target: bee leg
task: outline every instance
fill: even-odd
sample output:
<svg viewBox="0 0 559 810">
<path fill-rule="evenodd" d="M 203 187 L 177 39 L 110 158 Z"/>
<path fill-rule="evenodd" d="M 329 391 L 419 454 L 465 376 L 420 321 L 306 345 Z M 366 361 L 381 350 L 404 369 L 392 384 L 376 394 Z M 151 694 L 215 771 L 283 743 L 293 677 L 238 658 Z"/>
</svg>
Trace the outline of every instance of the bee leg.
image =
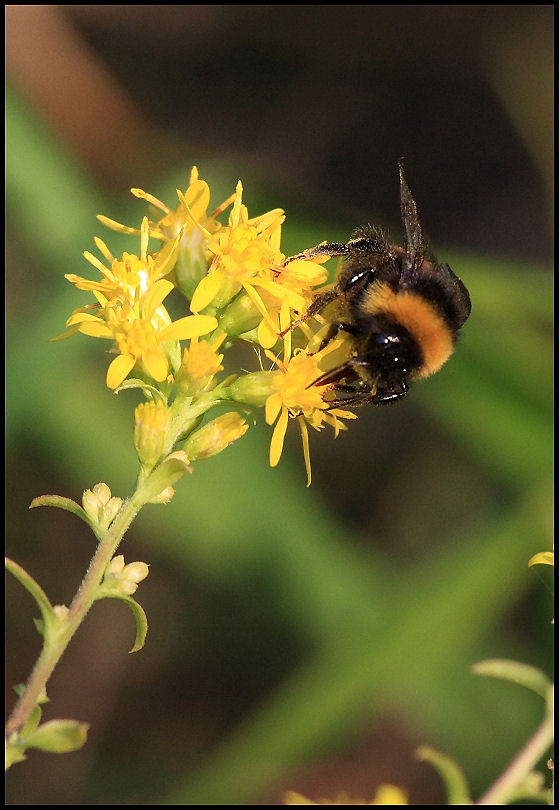
<svg viewBox="0 0 559 810">
<path fill-rule="evenodd" d="M 282 339 L 287 332 L 292 331 L 298 327 L 302 323 L 319 312 L 329 303 L 337 297 L 337 290 L 333 289 L 318 296 L 309 307 L 305 313 L 299 318 L 291 323 L 289 327 L 280 332 L 279 335 Z M 322 348 L 326 343 L 320 346 Z"/>
<path fill-rule="evenodd" d="M 359 380 L 351 384 L 336 384 L 334 388 L 336 394 L 340 393 L 347 394 L 347 396 L 340 396 L 329 402 L 329 410 L 338 407 L 353 407 L 372 402 L 374 396 L 371 390 L 371 386 L 363 380 Z"/>
<path fill-rule="evenodd" d="M 362 391 L 365 386 L 368 393 L 371 389 L 371 385 L 368 382 L 357 376 L 351 359 L 348 359 L 347 361 L 336 367 L 326 371 L 306 387 L 310 388 L 314 386 L 330 385 L 334 384 L 337 390 L 355 391 L 355 385 L 358 384 Z M 351 385 L 341 384 L 339 381 L 349 377 L 357 380 Z"/>
<path fill-rule="evenodd" d="M 395 391 L 380 393 L 377 392 L 369 401 L 374 404 L 387 404 L 402 398 L 406 396 L 409 390 L 406 382 L 402 381 L 400 385 L 400 391 Z"/>
<path fill-rule="evenodd" d="M 323 339 L 318 350 L 319 352 L 327 346 L 329 342 L 335 338 L 341 330 L 354 335 L 356 332 L 355 328 L 350 324 L 342 321 L 335 321 L 329 325 L 329 327 Z"/>
<path fill-rule="evenodd" d="M 363 392 L 353 389 L 353 395 L 351 395 L 351 386 L 341 386 L 336 386 L 336 390 L 343 391 L 349 389 L 350 396 L 345 397 L 341 397 L 329 403 L 329 410 L 340 407 L 355 407 L 367 404 L 385 405 L 402 398 L 407 395 L 407 389 L 395 392 L 379 394 L 374 394 L 371 392 Z"/>
<path fill-rule="evenodd" d="M 377 385 L 378 381 L 377 377 L 371 373 L 370 363 L 366 357 L 357 356 L 349 360 L 348 364 L 358 377 L 359 379 L 357 384 L 356 393 L 359 399 L 358 404 L 372 403 L 373 404 L 386 404 L 402 398 L 408 393 L 409 388 L 406 380 L 401 380 L 397 388 L 385 389 L 379 389 Z"/>
<path fill-rule="evenodd" d="M 374 279 L 374 269 L 370 267 L 366 267 L 356 272 L 352 272 L 348 274 L 347 270 L 341 275 L 337 285 L 338 291 L 342 293 L 361 284 L 364 288 L 368 282 L 369 284 L 371 273 Z"/>
<path fill-rule="evenodd" d="M 349 276 L 345 272 L 332 287 L 323 293 L 317 295 L 304 314 L 298 319 L 291 324 L 289 328 L 279 334 L 282 338 L 286 332 L 294 329 L 309 318 L 319 313 L 329 304 L 350 288 L 355 287 L 359 284 L 365 286 L 368 281 L 369 274 L 373 272 L 371 268 L 366 268 L 358 272 Z M 332 332 L 322 343 L 320 349 L 322 349 L 337 333 L 341 329 L 351 332 L 350 324 L 339 324 L 332 324 Z M 327 245 L 328 249 L 333 245 Z"/>
<path fill-rule="evenodd" d="M 339 294 L 339 291 L 337 285 L 331 289 L 318 295 L 309 306 L 303 318 L 306 319 L 315 315 L 323 310 L 329 303 L 337 298 Z"/>
<path fill-rule="evenodd" d="M 312 248 L 310 248 L 300 253 L 285 259 L 282 266 L 284 266 L 296 259 L 302 259 L 311 261 L 316 258 L 341 256 L 348 254 L 349 250 L 348 246 L 346 244 L 338 243 L 328 243 L 324 242 Z"/>
</svg>

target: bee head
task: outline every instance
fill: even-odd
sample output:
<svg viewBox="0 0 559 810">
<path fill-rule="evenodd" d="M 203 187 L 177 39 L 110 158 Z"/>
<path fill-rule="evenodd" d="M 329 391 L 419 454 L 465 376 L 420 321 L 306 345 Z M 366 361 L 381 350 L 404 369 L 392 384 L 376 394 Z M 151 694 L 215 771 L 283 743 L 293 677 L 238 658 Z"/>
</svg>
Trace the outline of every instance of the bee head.
<svg viewBox="0 0 559 810">
<path fill-rule="evenodd" d="M 379 317 L 377 328 L 368 335 L 365 345 L 361 346 L 358 356 L 353 359 L 354 366 L 367 367 L 367 375 L 376 382 L 379 388 L 390 389 L 398 386 L 416 372 L 423 362 L 422 354 L 417 342 L 404 327 L 396 323 L 391 323 Z"/>
</svg>

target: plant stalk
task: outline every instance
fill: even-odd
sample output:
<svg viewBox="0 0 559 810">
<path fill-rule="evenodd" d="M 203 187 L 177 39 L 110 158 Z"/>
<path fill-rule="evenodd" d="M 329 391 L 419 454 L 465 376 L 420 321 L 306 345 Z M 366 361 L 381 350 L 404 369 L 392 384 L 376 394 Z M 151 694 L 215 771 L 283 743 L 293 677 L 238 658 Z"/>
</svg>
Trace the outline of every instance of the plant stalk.
<svg viewBox="0 0 559 810">
<path fill-rule="evenodd" d="M 95 600 L 98 587 L 101 582 L 108 564 L 114 555 L 125 533 L 143 505 L 140 488 L 125 502 L 98 546 L 83 580 L 70 606 L 67 617 L 60 625 L 58 632 L 52 633 L 50 639 L 46 640 L 23 692 L 15 706 L 6 725 L 6 736 L 19 731 L 25 723 L 36 705 L 43 689 L 73 636 Z"/>
</svg>

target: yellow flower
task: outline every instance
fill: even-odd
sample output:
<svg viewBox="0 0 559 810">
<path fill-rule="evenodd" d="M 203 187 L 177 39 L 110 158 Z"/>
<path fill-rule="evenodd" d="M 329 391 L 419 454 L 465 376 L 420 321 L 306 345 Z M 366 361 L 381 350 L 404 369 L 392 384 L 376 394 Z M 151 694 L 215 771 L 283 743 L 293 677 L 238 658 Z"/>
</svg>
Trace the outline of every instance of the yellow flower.
<svg viewBox="0 0 559 810">
<path fill-rule="evenodd" d="M 374 798 L 370 802 L 360 798 L 353 798 L 344 793 L 339 794 L 335 800 L 321 799 L 315 802 L 295 792 L 289 792 L 284 795 L 284 804 L 289 805 L 322 805 L 408 805 L 406 793 L 399 788 L 391 785 L 380 785 Z"/>
<path fill-rule="evenodd" d="M 279 317 L 284 300 L 288 305 L 291 312 L 301 313 L 307 309 L 312 300 L 314 288 L 321 286 L 327 281 L 328 271 L 318 262 L 305 259 L 295 259 L 285 264 L 285 257 L 282 253 L 282 260 L 280 264 L 273 267 L 264 269 L 257 283 L 262 289 L 268 314 L 268 318 L 263 318 L 258 328 L 258 341 L 263 348 L 271 348 L 277 342 Z"/>
<path fill-rule="evenodd" d="M 192 339 L 189 347 L 184 349 L 181 366 L 177 374 L 177 385 L 182 393 L 192 396 L 200 392 L 214 387 L 216 374 L 223 369 L 222 362 L 224 355 L 216 352 L 227 336 L 223 334 L 211 341 Z"/>
<path fill-rule="evenodd" d="M 181 234 L 187 241 L 194 235 L 200 238 L 200 230 L 197 226 L 198 222 L 207 232 L 212 233 L 222 227 L 217 218 L 233 201 L 235 195 L 232 195 L 210 214 L 206 213 L 210 200 L 210 190 L 207 183 L 199 179 L 197 167 L 192 167 L 189 184 L 184 194 L 177 192 L 179 199 L 179 206 L 174 210 L 170 209 L 167 205 L 153 195 L 138 188 L 130 189 L 133 195 L 150 203 L 156 212 L 160 211 L 164 214 L 157 219 L 149 220 L 149 235 L 161 241 L 171 241 Z M 98 219 L 108 227 L 120 232 L 129 234 L 138 233 L 137 229 L 123 225 L 102 215 L 98 215 Z"/>
<path fill-rule="evenodd" d="M 252 291 L 250 280 L 256 276 L 261 269 L 273 266 L 280 258 L 279 247 L 280 227 L 285 218 L 282 209 L 276 209 L 258 217 L 249 219 L 247 207 L 242 203 L 242 184 L 239 180 L 228 225 L 215 234 L 205 233 L 209 249 L 214 255 L 214 259 L 207 274 L 200 282 L 193 295 L 191 307 L 195 313 L 204 309 L 215 300 L 219 293 L 218 306 L 225 305 L 243 286 L 250 295 Z M 203 231 L 203 227 L 199 222 L 199 227 Z"/>
<path fill-rule="evenodd" d="M 213 235 L 206 233 L 209 250 L 215 255 L 208 272 L 201 280 L 193 294 L 190 308 L 195 312 L 202 311 L 211 304 L 217 309 L 222 309 L 243 289 L 250 300 L 252 308 L 237 298 L 219 323 L 230 335 L 248 331 L 258 325 L 258 339 L 263 348 L 271 348 L 279 338 L 279 313 L 284 302 L 288 303 L 290 310 L 301 313 L 311 300 L 311 290 L 327 281 L 327 271 L 321 266 L 321 262 L 299 258 L 287 263 L 280 249 L 282 224 L 286 217 L 281 209 L 275 209 L 255 218 L 249 218 L 248 211 L 242 200 L 243 187 L 239 180 L 228 225 Z M 236 320 L 243 326 L 236 327 Z"/>
<path fill-rule="evenodd" d="M 97 258 L 87 251 L 83 252 L 85 257 L 103 276 L 102 280 L 92 281 L 73 274 L 66 274 L 66 278 L 82 290 L 91 291 L 101 303 L 115 299 L 133 302 L 138 292 L 145 293 L 154 283 L 172 270 L 177 257 L 180 234 L 154 257 L 147 253 L 149 234 L 147 217 L 143 218 L 141 233 L 140 257 L 125 252 L 120 260 L 115 259 L 104 242 L 100 238 L 95 239 L 96 245 L 110 266 L 106 266 Z"/>
<path fill-rule="evenodd" d="M 180 205 L 173 211 L 164 202 L 141 189 L 136 188 L 131 190 L 134 195 L 150 203 L 154 218 L 147 223 L 150 236 L 164 242 L 178 241 L 178 255 L 174 264 L 174 280 L 179 290 L 190 300 L 194 291 L 202 278 L 206 275 L 212 255 L 208 248 L 208 241 L 224 226 L 216 219 L 233 202 L 235 195 L 231 195 L 211 213 L 208 213 L 210 190 L 207 183 L 199 179 L 197 167 L 192 168 L 189 185 L 184 192 L 177 190 Z M 107 226 L 124 233 L 136 233 L 136 229 L 123 225 L 103 216 L 99 216 L 100 221 Z"/>
<path fill-rule="evenodd" d="M 308 481 L 307 486 L 311 484 L 311 470 L 307 424 L 318 431 L 328 424 L 334 428 L 335 437 L 347 427 L 339 420 L 357 418 L 352 412 L 330 407 L 331 403 L 322 398 L 331 386 L 316 387 L 312 384 L 323 374 L 319 364 L 326 354 L 337 349 L 335 340 L 322 351 L 310 354 L 303 349 L 296 350 L 290 358 L 290 341 L 288 332 L 286 343 L 286 354 L 283 362 L 276 358 L 266 349 L 266 355 L 276 363 L 279 370 L 273 378 L 274 392 L 268 396 L 265 405 L 265 418 L 268 425 L 276 423 L 273 431 L 270 448 L 270 466 L 276 466 L 280 461 L 289 418 L 297 418 L 301 432 Z M 283 322 L 287 308 L 284 304 Z"/>
<path fill-rule="evenodd" d="M 113 390 L 120 385 L 138 363 L 148 376 L 159 382 L 165 381 L 169 372 L 169 361 L 165 343 L 196 337 L 213 331 L 217 326 L 217 320 L 210 316 L 186 316 L 172 323 L 162 303 L 173 288 L 173 283 L 161 278 L 142 295 L 137 295 L 133 303 L 107 302 L 100 292 L 96 294 L 103 308 L 101 317 L 84 312 L 76 312 L 68 321 L 67 326 L 77 326 L 80 332 L 90 336 L 114 340 L 118 355 L 110 364 L 107 374 L 107 386 Z"/>
</svg>

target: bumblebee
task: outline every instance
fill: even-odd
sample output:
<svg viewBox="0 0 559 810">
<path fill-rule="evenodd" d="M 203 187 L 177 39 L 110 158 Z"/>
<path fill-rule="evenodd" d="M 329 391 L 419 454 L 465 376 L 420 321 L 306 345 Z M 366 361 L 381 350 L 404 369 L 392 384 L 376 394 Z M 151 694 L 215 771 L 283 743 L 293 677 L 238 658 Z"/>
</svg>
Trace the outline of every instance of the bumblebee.
<svg viewBox="0 0 559 810">
<path fill-rule="evenodd" d="M 403 246 L 392 245 L 380 230 L 369 225 L 356 230 L 347 244 L 321 244 L 302 253 L 296 258 L 344 257 L 342 267 L 332 287 L 316 296 L 307 311 L 292 327 L 321 312 L 329 325 L 320 347 L 320 351 L 341 332 L 348 338 L 349 355 L 343 363 L 321 375 L 312 386 L 329 386 L 334 393 L 330 407 L 389 403 L 406 396 L 410 383 L 436 373 L 453 352 L 461 328 L 470 315 L 471 303 L 467 289 L 447 264 L 439 264 L 425 247 L 415 201 L 410 192 L 401 162 L 399 168 L 401 217 L 403 229 Z"/>
</svg>

